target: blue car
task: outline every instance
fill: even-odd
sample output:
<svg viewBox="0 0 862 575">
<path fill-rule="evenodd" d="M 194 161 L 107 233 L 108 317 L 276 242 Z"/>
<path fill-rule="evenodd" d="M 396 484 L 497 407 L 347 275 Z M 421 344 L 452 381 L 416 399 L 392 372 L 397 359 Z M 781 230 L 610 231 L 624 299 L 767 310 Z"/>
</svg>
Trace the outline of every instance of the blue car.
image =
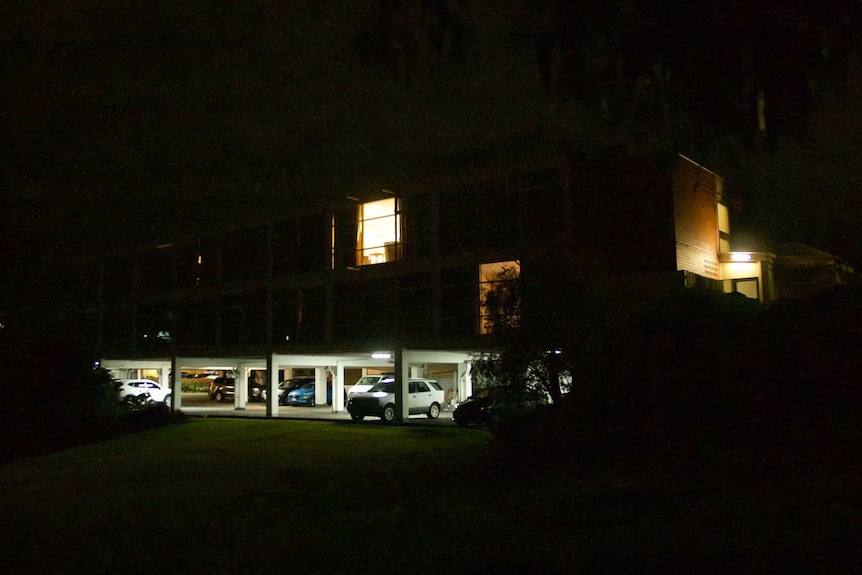
<svg viewBox="0 0 862 575">
<path fill-rule="evenodd" d="M 312 407 L 315 406 L 315 384 L 313 381 L 304 384 L 298 388 L 289 392 L 285 404 L 287 405 L 308 406 Z M 327 387 L 327 404 L 331 404 L 332 400 L 332 388 L 329 384 Z"/>
</svg>

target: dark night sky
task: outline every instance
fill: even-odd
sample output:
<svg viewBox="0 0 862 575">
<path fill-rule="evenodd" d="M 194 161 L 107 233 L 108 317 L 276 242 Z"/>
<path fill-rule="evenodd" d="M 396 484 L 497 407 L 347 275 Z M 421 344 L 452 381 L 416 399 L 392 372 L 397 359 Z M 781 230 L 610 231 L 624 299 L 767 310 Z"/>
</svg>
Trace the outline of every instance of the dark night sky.
<svg viewBox="0 0 862 575">
<path fill-rule="evenodd" d="M 601 57 L 582 55 L 607 44 L 599 33 L 577 45 L 558 41 L 566 35 L 535 16 L 538 4 L 467 2 L 461 12 L 420 22 L 410 1 L 388 21 L 379 17 L 377 2 L 295 2 L 277 9 L 263 2 L 100 2 L 72 0 L 2 8 L 4 88 L 0 91 L 3 163 L 0 184 L 16 218 L 29 226 L 56 226 L 83 231 L 100 226 L 140 229 L 140 235 L 155 239 L 178 227 L 230 220 L 248 200 L 264 210 L 284 210 L 328 196 L 338 197 L 374 178 L 409 178 L 426 157 L 467 155 L 525 140 L 538 150 L 568 126 L 578 126 L 567 141 L 596 143 L 595 113 L 585 104 L 562 106 L 542 88 L 542 72 L 533 40 L 521 40 L 511 29 L 558 36 L 556 48 L 577 46 L 586 63 L 601 67 Z M 750 108 L 712 113 L 711 136 L 682 151 L 726 177 L 729 189 L 743 198 L 744 212 L 737 216 L 741 229 L 756 229 L 770 240 L 802 240 L 862 262 L 862 80 L 860 54 L 855 42 L 836 42 L 814 26 L 796 23 L 795 27 L 823 35 L 823 53 L 838 43 L 845 53 L 835 77 L 808 78 L 810 123 L 801 135 L 781 129 L 790 124 L 787 82 L 767 96 L 768 137 L 760 152 L 732 131 L 740 126 L 755 131 Z M 447 44 L 438 50 L 429 73 L 420 49 L 398 59 L 390 53 L 379 56 L 364 40 L 380 37 L 388 25 L 395 44 L 410 46 L 397 29 L 420 29 L 431 40 L 440 28 Z M 773 30 L 767 17 L 750 12 L 740 16 L 758 30 Z M 603 28 L 600 8 L 571 20 Z M 646 19 L 627 28 L 655 38 Z M 669 87 L 686 73 L 683 65 L 669 74 Z M 454 6 L 458 2 L 426 2 L 433 6 Z M 494 3 L 496 11 L 479 11 Z"/>
</svg>

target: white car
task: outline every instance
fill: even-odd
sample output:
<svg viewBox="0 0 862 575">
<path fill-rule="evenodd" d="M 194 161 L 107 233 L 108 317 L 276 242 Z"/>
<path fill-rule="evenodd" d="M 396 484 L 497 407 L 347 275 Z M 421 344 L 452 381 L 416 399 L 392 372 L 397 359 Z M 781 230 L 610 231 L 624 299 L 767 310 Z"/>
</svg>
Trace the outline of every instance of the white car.
<svg viewBox="0 0 862 575">
<path fill-rule="evenodd" d="M 396 418 L 394 386 L 395 382 L 393 378 L 383 379 L 368 390 L 351 395 L 348 400 L 347 409 L 354 421 L 361 421 L 367 415 L 377 416 L 387 422 L 391 422 Z M 442 388 L 435 380 L 412 378 L 408 380 L 408 393 L 407 402 L 409 414 L 424 414 L 431 419 L 436 419 L 439 415 L 444 399 L 444 392 Z"/>
<path fill-rule="evenodd" d="M 170 408 L 172 403 L 171 387 L 163 387 L 159 384 L 149 379 L 123 379 L 115 381 L 119 400 L 130 403 L 144 404 L 148 402 L 163 403 Z"/>
</svg>

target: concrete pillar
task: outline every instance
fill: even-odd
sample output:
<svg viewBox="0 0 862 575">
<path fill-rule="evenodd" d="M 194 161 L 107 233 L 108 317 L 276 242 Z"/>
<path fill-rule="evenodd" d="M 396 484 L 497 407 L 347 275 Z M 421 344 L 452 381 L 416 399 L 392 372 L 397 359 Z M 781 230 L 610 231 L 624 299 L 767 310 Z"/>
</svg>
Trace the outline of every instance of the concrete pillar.
<svg viewBox="0 0 862 575">
<path fill-rule="evenodd" d="M 170 386 L 171 382 L 171 363 L 162 363 L 159 368 L 159 382 L 160 386 L 165 387 Z"/>
<path fill-rule="evenodd" d="M 172 410 L 177 411 L 181 409 L 182 405 L 182 365 L 180 360 L 181 359 L 174 355 L 171 359 L 170 367 L 172 396 Z"/>
<path fill-rule="evenodd" d="M 172 363 L 168 362 L 169 363 L 161 363 L 159 370 L 159 385 L 163 388 L 167 388 L 172 390 L 172 382 L 171 380 L 173 372 L 171 368 Z M 180 375 L 180 385 L 181 383 L 181 373 Z"/>
<path fill-rule="evenodd" d="M 326 403 L 327 384 L 326 377 L 326 367 L 315 367 L 315 405 L 325 405 Z"/>
<path fill-rule="evenodd" d="M 278 380 L 278 367 L 275 363 L 273 354 L 267 354 L 267 363 L 266 367 L 267 381 L 266 417 L 277 417 L 279 408 L 278 399 L 278 387 L 280 382 Z"/>
<path fill-rule="evenodd" d="M 235 376 L 235 396 L 234 400 L 235 406 L 235 410 L 245 410 L 248 396 L 248 386 L 247 382 L 249 370 L 249 364 L 245 363 L 240 363 Z"/>
<path fill-rule="evenodd" d="M 335 367 L 333 378 L 333 393 L 332 412 L 336 413 L 344 410 L 346 406 L 344 404 L 345 387 L 344 374 L 344 365 L 339 361 Z"/>
<path fill-rule="evenodd" d="M 470 371 L 472 366 L 467 362 L 463 362 L 458 364 L 457 363 L 456 389 L 458 396 L 454 401 L 461 402 L 467 399 L 472 393 L 472 381 Z"/>
<path fill-rule="evenodd" d="M 394 361 L 395 373 L 396 409 L 396 420 L 401 421 L 409 417 L 409 405 L 408 401 L 409 393 L 409 368 L 410 352 L 398 346 L 394 349 L 395 357 L 395 363 Z"/>
</svg>

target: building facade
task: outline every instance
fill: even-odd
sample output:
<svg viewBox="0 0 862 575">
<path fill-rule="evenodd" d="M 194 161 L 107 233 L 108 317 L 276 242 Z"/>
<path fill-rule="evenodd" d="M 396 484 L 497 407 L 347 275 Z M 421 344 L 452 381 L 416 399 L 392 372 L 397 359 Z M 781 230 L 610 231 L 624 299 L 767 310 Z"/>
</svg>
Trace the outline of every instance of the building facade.
<svg viewBox="0 0 862 575">
<path fill-rule="evenodd" d="M 771 298 L 771 255 L 758 253 L 734 254 L 729 251 L 729 219 L 722 199 L 722 178 L 682 156 L 673 170 L 663 170 L 648 159 L 562 157 L 540 165 L 481 171 L 482 176 L 455 182 L 393 186 L 347 192 L 342 199 L 284 217 L 272 216 L 251 224 L 90 258 L 81 264 L 85 309 L 80 322 L 89 329 L 104 364 L 121 377 L 153 368 L 164 383 L 183 370 L 222 370 L 239 374 L 235 406 L 244 408 L 243 386 L 251 370 L 267 370 L 271 387 L 297 370 L 313 370 L 322 395 L 327 381 L 334 387 L 332 410 L 344 409 L 342 391 L 362 374 L 392 371 L 405 379 L 432 375 L 444 382 L 449 400 L 455 402 L 471 393 L 470 364 L 474 354 L 494 349 L 494 336 L 488 328 L 487 296 L 503 273 L 521 279 L 523 326 L 540 338 L 548 319 L 578 295 L 574 284 L 586 284 L 616 303 L 612 306 L 622 316 L 682 285 L 702 285 L 766 301 Z M 175 408 L 181 407 L 179 378 L 174 378 Z M 274 386 L 267 413 L 278 414 Z"/>
</svg>

